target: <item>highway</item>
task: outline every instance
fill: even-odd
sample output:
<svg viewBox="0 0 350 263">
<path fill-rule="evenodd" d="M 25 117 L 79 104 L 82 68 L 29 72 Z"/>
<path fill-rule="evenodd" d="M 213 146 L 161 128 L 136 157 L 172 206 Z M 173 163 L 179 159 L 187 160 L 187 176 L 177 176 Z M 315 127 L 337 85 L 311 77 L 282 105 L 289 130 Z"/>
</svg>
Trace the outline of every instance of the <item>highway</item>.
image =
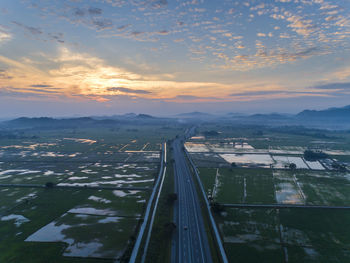
<svg viewBox="0 0 350 263">
<path fill-rule="evenodd" d="M 208 263 L 213 262 L 210 250 L 207 234 L 205 230 L 199 199 L 196 190 L 194 181 L 192 177 L 182 149 L 183 145 L 180 139 L 175 139 L 172 145 L 173 149 L 174 166 L 175 188 L 178 198 L 174 208 L 174 219 L 177 226 L 172 245 L 172 263 L 182 263 L 203 262 Z"/>
</svg>

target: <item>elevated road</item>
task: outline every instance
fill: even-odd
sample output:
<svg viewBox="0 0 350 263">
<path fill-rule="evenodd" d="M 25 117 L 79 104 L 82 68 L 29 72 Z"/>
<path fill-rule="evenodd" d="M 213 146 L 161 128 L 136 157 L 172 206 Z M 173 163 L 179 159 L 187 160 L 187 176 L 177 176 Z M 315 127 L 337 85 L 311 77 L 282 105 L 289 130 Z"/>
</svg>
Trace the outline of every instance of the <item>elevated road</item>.
<svg viewBox="0 0 350 263">
<path fill-rule="evenodd" d="M 193 180 L 182 149 L 182 144 L 180 139 L 175 139 L 172 145 L 173 149 L 174 166 L 175 188 L 178 198 L 174 208 L 174 217 L 177 227 L 173 242 L 172 251 L 172 262 L 175 263 L 179 262 L 180 263 L 198 262 L 209 263 L 213 262 L 210 250 L 207 234 L 205 228 L 201 209 L 194 181 Z"/>
<path fill-rule="evenodd" d="M 166 144 L 164 143 L 162 147 L 162 153 L 161 157 L 160 170 L 152 192 L 147 204 L 145 212 L 143 221 L 140 227 L 130 258 L 129 263 L 135 263 L 137 259 L 141 245 L 142 240 L 144 236 L 147 226 L 150 222 L 150 217 L 151 219 L 151 223 L 150 228 L 152 228 L 152 226 L 154 218 L 156 206 L 152 207 L 155 197 L 156 199 L 156 204 L 158 203 L 159 195 L 156 194 L 159 193 L 160 189 L 160 185 L 163 181 L 163 177 L 165 176 L 164 170 L 166 159 Z M 146 245 L 148 246 L 149 239 L 150 238 L 146 237 L 148 241 L 146 241 Z M 152 208 L 154 212 L 152 214 Z M 149 233 L 151 233 L 151 230 L 149 230 Z"/>
</svg>

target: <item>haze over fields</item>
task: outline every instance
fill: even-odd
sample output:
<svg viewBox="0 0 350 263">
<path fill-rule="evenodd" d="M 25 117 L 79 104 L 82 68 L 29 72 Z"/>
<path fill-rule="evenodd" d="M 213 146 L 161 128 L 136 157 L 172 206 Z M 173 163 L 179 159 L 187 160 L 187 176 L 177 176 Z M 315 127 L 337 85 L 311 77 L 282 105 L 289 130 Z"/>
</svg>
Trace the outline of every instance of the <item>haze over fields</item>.
<svg viewBox="0 0 350 263">
<path fill-rule="evenodd" d="M 139 0 L 78 1 L 74 0 L 52 1 L 23 1 L 3 0 L 0 4 L 0 118 L 24 116 L 77 116 L 122 114 L 130 112 L 166 115 L 197 111 L 216 113 L 262 113 L 279 112 L 295 114 L 305 109 L 317 110 L 348 105 L 350 100 L 350 15 L 350 2 L 346 0 L 333 1 L 319 0 L 231 1 L 195 0 L 191 1 Z"/>
</svg>

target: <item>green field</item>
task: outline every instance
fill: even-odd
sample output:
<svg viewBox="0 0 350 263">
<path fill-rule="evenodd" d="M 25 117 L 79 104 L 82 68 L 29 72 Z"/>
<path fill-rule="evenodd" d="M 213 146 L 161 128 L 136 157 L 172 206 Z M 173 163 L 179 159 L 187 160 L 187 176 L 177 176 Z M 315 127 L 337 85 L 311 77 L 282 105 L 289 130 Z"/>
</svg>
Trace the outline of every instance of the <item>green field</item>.
<svg viewBox="0 0 350 263">
<path fill-rule="evenodd" d="M 127 256 L 135 238 L 155 179 L 158 173 L 160 158 L 160 146 L 166 139 L 174 137 L 180 130 L 162 129 L 156 126 L 125 126 L 115 129 L 103 128 L 99 129 L 23 130 L 19 139 L 0 139 L 0 184 L 14 184 L 13 187 L 0 186 L 0 262 L 49 262 L 86 262 L 113 262 L 118 258 Z M 63 188 L 31 188 L 14 186 L 31 184 L 44 185 L 49 182 L 63 186 L 81 186 L 81 189 Z M 84 185 L 91 186 L 124 187 L 146 187 L 150 190 L 116 190 L 86 189 Z M 30 251 L 32 258 L 26 258 L 26 251 Z"/>
<path fill-rule="evenodd" d="M 218 171 L 216 191 L 216 195 L 213 195 L 214 200 L 220 203 L 275 203 L 274 194 L 273 178 L 271 170 L 267 169 L 244 169 L 236 168 L 232 169 L 228 168 L 220 168 Z M 207 193 L 213 193 L 213 191 L 215 184 L 216 173 L 217 169 L 207 168 L 200 168 L 200 176 Z"/>
<path fill-rule="evenodd" d="M 215 202 L 226 204 L 244 203 L 251 204 L 272 204 L 276 203 L 345 206 L 350 206 L 350 183 L 349 172 L 344 172 L 332 170 L 285 169 L 229 167 L 232 165 L 217 158 L 218 154 L 210 149 L 216 148 L 221 151 L 232 152 L 236 141 L 240 143 L 244 142 L 261 151 L 276 151 L 281 156 L 302 156 L 303 151 L 308 148 L 315 149 L 320 149 L 329 153 L 331 158 L 350 163 L 350 133 L 290 128 L 282 128 L 213 126 L 207 125 L 199 128 L 197 136 L 205 131 L 212 130 L 219 131 L 219 135 L 198 139 L 189 140 L 190 142 L 206 145 L 210 152 L 206 153 L 198 153 L 192 152 L 191 156 L 198 168 L 201 181 L 208 196 L 213 198 Z M 350 262 L 349 218 L 350 210 L 306 209 L 242 208 L 233 208 L 225 207 L 223 211 L 214 213 L 216 222 L 219 228 L 227 255 L 231 262 L 274 262 L 289 263 L 308 262 L 312 263 L 321 262 Z M 247 152 L 255 150 L 248 148 Z"/>
</svg>

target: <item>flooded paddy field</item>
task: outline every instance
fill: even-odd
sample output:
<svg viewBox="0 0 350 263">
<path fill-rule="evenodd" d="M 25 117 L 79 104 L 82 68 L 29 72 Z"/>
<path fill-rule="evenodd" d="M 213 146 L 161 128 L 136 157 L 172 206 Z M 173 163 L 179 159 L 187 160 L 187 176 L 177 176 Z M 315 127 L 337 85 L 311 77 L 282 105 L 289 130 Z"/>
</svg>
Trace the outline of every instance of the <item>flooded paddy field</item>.
<svg viewBox="0 0 350 263">
<path fill-rule="evenodd" d="M 24 131 L 20 139 L 0 139 L 0 262 L 31 262 L 26 256 L 26 251 L 30 251 L 34 262 L 47 262 L 48 257 L 54 262 L 114 262 L 128 251 L 135 237 L 154 183 L 154 179 L 158 174 L 160 159 L 160 143 L 175 131 L 163 130 L 157 133 L 155 131 L 158 127 L 139 128 L 131 127 L 125 127 L 118 129 L 101 129 Z M 103 187 L 131 187 L 131 189 L 90 189 L 84 186 Z M 44 186 L 48 183 L 62 187 L 41 187 L 29 188 L 29 185 Z M 126 146 L 132 142 L 133 147 Z M 68 188 L 74 186 L 82 188 Z"/>
<path fill-rule="evenodd" d="M 108 162 L 104 163 L 87 162 L 54 162 L 50 163 L 42 162 L 2 162 L 0 165 L 0 184 L 43 184 L 50 182 L 60 185 L 81 185 L 94 186 L 107 185 L 119 187 L 132 186 L 147 187 L 151 187 L 158 170 L 158 166 L 155 162 L 154 164 L 146 163 L 141 164 L 135 163 L 129 163 L 125 164 Z"/>
<path fill-rule="evenodd" d="M 76 257 L 111 258 L 116 259 L 120 258 L 123 254 L 126 248 L 125 244 L 127 243 L 137 224 L 137 218 L 131 218 L 103 215 L 66 213 L 54 221 L 50 223 L 28 237 L 25 241 L 28 242 L 62 242 L 68 245 L 63 252 L 63 256 Z"/>
<path fill-rule="evenodd" d="M 350 211 L 346 210 L 329 211 L 320 209 L 320 210 L 287 210 L 280 210 L 280 220 L 282 227 L 282 238 L 286 245 L 290 262 L 346 262 L 350 261 L 349 245 L 350 243 L 350 227 L 349 223 Z"/>
<path fill-rule="evenodd" d="M 313 171 L 311 172 L 297 172 L 296 177 L 300 184 L 301 188 L 304 193 L 306 200 L 307 204 L 323 205 L 350 206 L 350 178 L 349 173 L 341 173 L 329 171 L 325 172 L 320 171 L 320 172 Z"/>
<path fill-rule="evenodd" d="M 198 169 L 200 178 L 207 195 L 214 202 L 221 204 L 264 204 L 350 206 L 350 135 L 346 132 L 315 130 L 291 127 L 282 128 L 212 126 L 208 125 L 199 128 L 196 138 L 190 140 L 186 147 Z M 217 224 L 230 262 L 279 262 L 284 263 L 315 262 L 350 262 L 349 210 L 335 210 L 315 208 L 253 208 L 249 207 L 235 208 L 224 206 L 220 212 L 213 212 Z M 325 159 L 306 160 L 303 153 L 307 150 L 321 151 L 328 155 Z M 214 136 L 204 136 L 205 132 L 213 130 L 219 132 Z M 338 169 L 332 164 L 341 164 L 349 170 Z M 290 164 L 296 164 L 292 169 Z"/>
<path fill-rule="evenodd" d="M 231 259 L 235 259 L 236 262 L 283 262 L 283 252 L 281 248 L 278 227 L 278 219 L 277 212 L 272 209 L 265 210 L 261 209 L 232 209 L 227 209 L 219 215 L 216 215 L 216 220 L 223 238 L 224 245 L 227 255 Z"/>
<path fill-rule="evenodd" d="M 301 127 L 292 126 L 278 127 L 274 127 L 234 125 L 208 125 L 210 124 L 198 127 L 196 136 L 201 138 L 190 140 L 192 143 L 213 144 L 219 144 L 234 145 L 231 143 L 245 143 L 255 149 L 263 149 L 280 150 L 300 152 L 307 148 L 320 149 L 327 151 L 338 151 L 347 153 L 349 156 L 350 146 L 350 134 L 345 131 L 339 131 L 312 129 Z M 209 131 L 212 130 L 219 132 L 216 136 L 205 136 L 205 132 Z"/>
<path fill-rule="evenodd" d="M 57 186 L 102 186 L 125 187 L 152 187 L 158 168 L 156 165 L 122 164 L 100 163 L 83 163 L 79 167 L 78 171 L 61 181 Z"/>
<path fill-rule="evenodd" d="M 326 210 L 318 209 L 314 210 L 298 209 L 248 209 L 226 208 L 224 212 L 215 216 L 221 233 L 223 237 L 224 244 L 228 257 L 234 259 L 238 262 L 290 262 L 294 263 L 301 262 L 348 262 L 350 259 L 349 246 L 350 242 L 349 237 L 349 222 L 350 211 L 338 210 L 330 212 Z"/>
<path fill-rule="evenodd" d="M 23 249 L 30 248 L 35 253 L 40 254 L 41 249 L 47 246 L 48 241 L 54 249 L 61 246 L 60 252 L 56 251 L 53 257 L 61 258 L 62 256 L 108 258 L 116 259 L 122 255 L 125 250 L 130 239 L 134 235 L 145 208 L 150 191 L 120 190 L 63 189 L 5 188 L 0 193 L 3 198 L 0 213 L 0 250 L 5 252 L 0 254 L 0 261 L 8 262 L 7 259 L 20 257 Z M 10 246 L 11 250 L 5 249 Z"/>
<path fill-rule="evenodd" d="M 292 204 L 322 205 L 343 206 L 350 206 L 350 179 L 348 174 L 331 171 L 292 171 L 276 170 L 273 172 L 276 198 L 277 203 Z"/>
<path fill-rule="evenodd" d="M 262 203 L 275 203 L 274 189 L 273 178 L 271 170 L 265 169 L 242 169 L 238 168 L 234 169 L 224 168 L 217 169 L 207 168 L 208 169 L 200 168 L 200 176 L 208 195 L 212 197 L 216 201 L 220 203 L 253 203 L 257 204 Z"/>
<path fill-rule="evenodd" d="M 198 167 L 212 167 L 214 168 L 219 167 L 223 167 L 228 166 L 228 164 L 219 154 L 213 153 L 190 153 L 190 155 L 192 159 Z"/>
<path fill-rule="evenodd" d="M 229 168 L 204 168 L 199 168 L 199 175 L 208 197 L 210 197 L 216 202 L 228 204 L 242 203 L 255 204 L 293 204 L 346 206 L 350 206 L 350 178 L 348 173 L 342 173 L 331 171 L 287 170 Z"/>
</svg>

